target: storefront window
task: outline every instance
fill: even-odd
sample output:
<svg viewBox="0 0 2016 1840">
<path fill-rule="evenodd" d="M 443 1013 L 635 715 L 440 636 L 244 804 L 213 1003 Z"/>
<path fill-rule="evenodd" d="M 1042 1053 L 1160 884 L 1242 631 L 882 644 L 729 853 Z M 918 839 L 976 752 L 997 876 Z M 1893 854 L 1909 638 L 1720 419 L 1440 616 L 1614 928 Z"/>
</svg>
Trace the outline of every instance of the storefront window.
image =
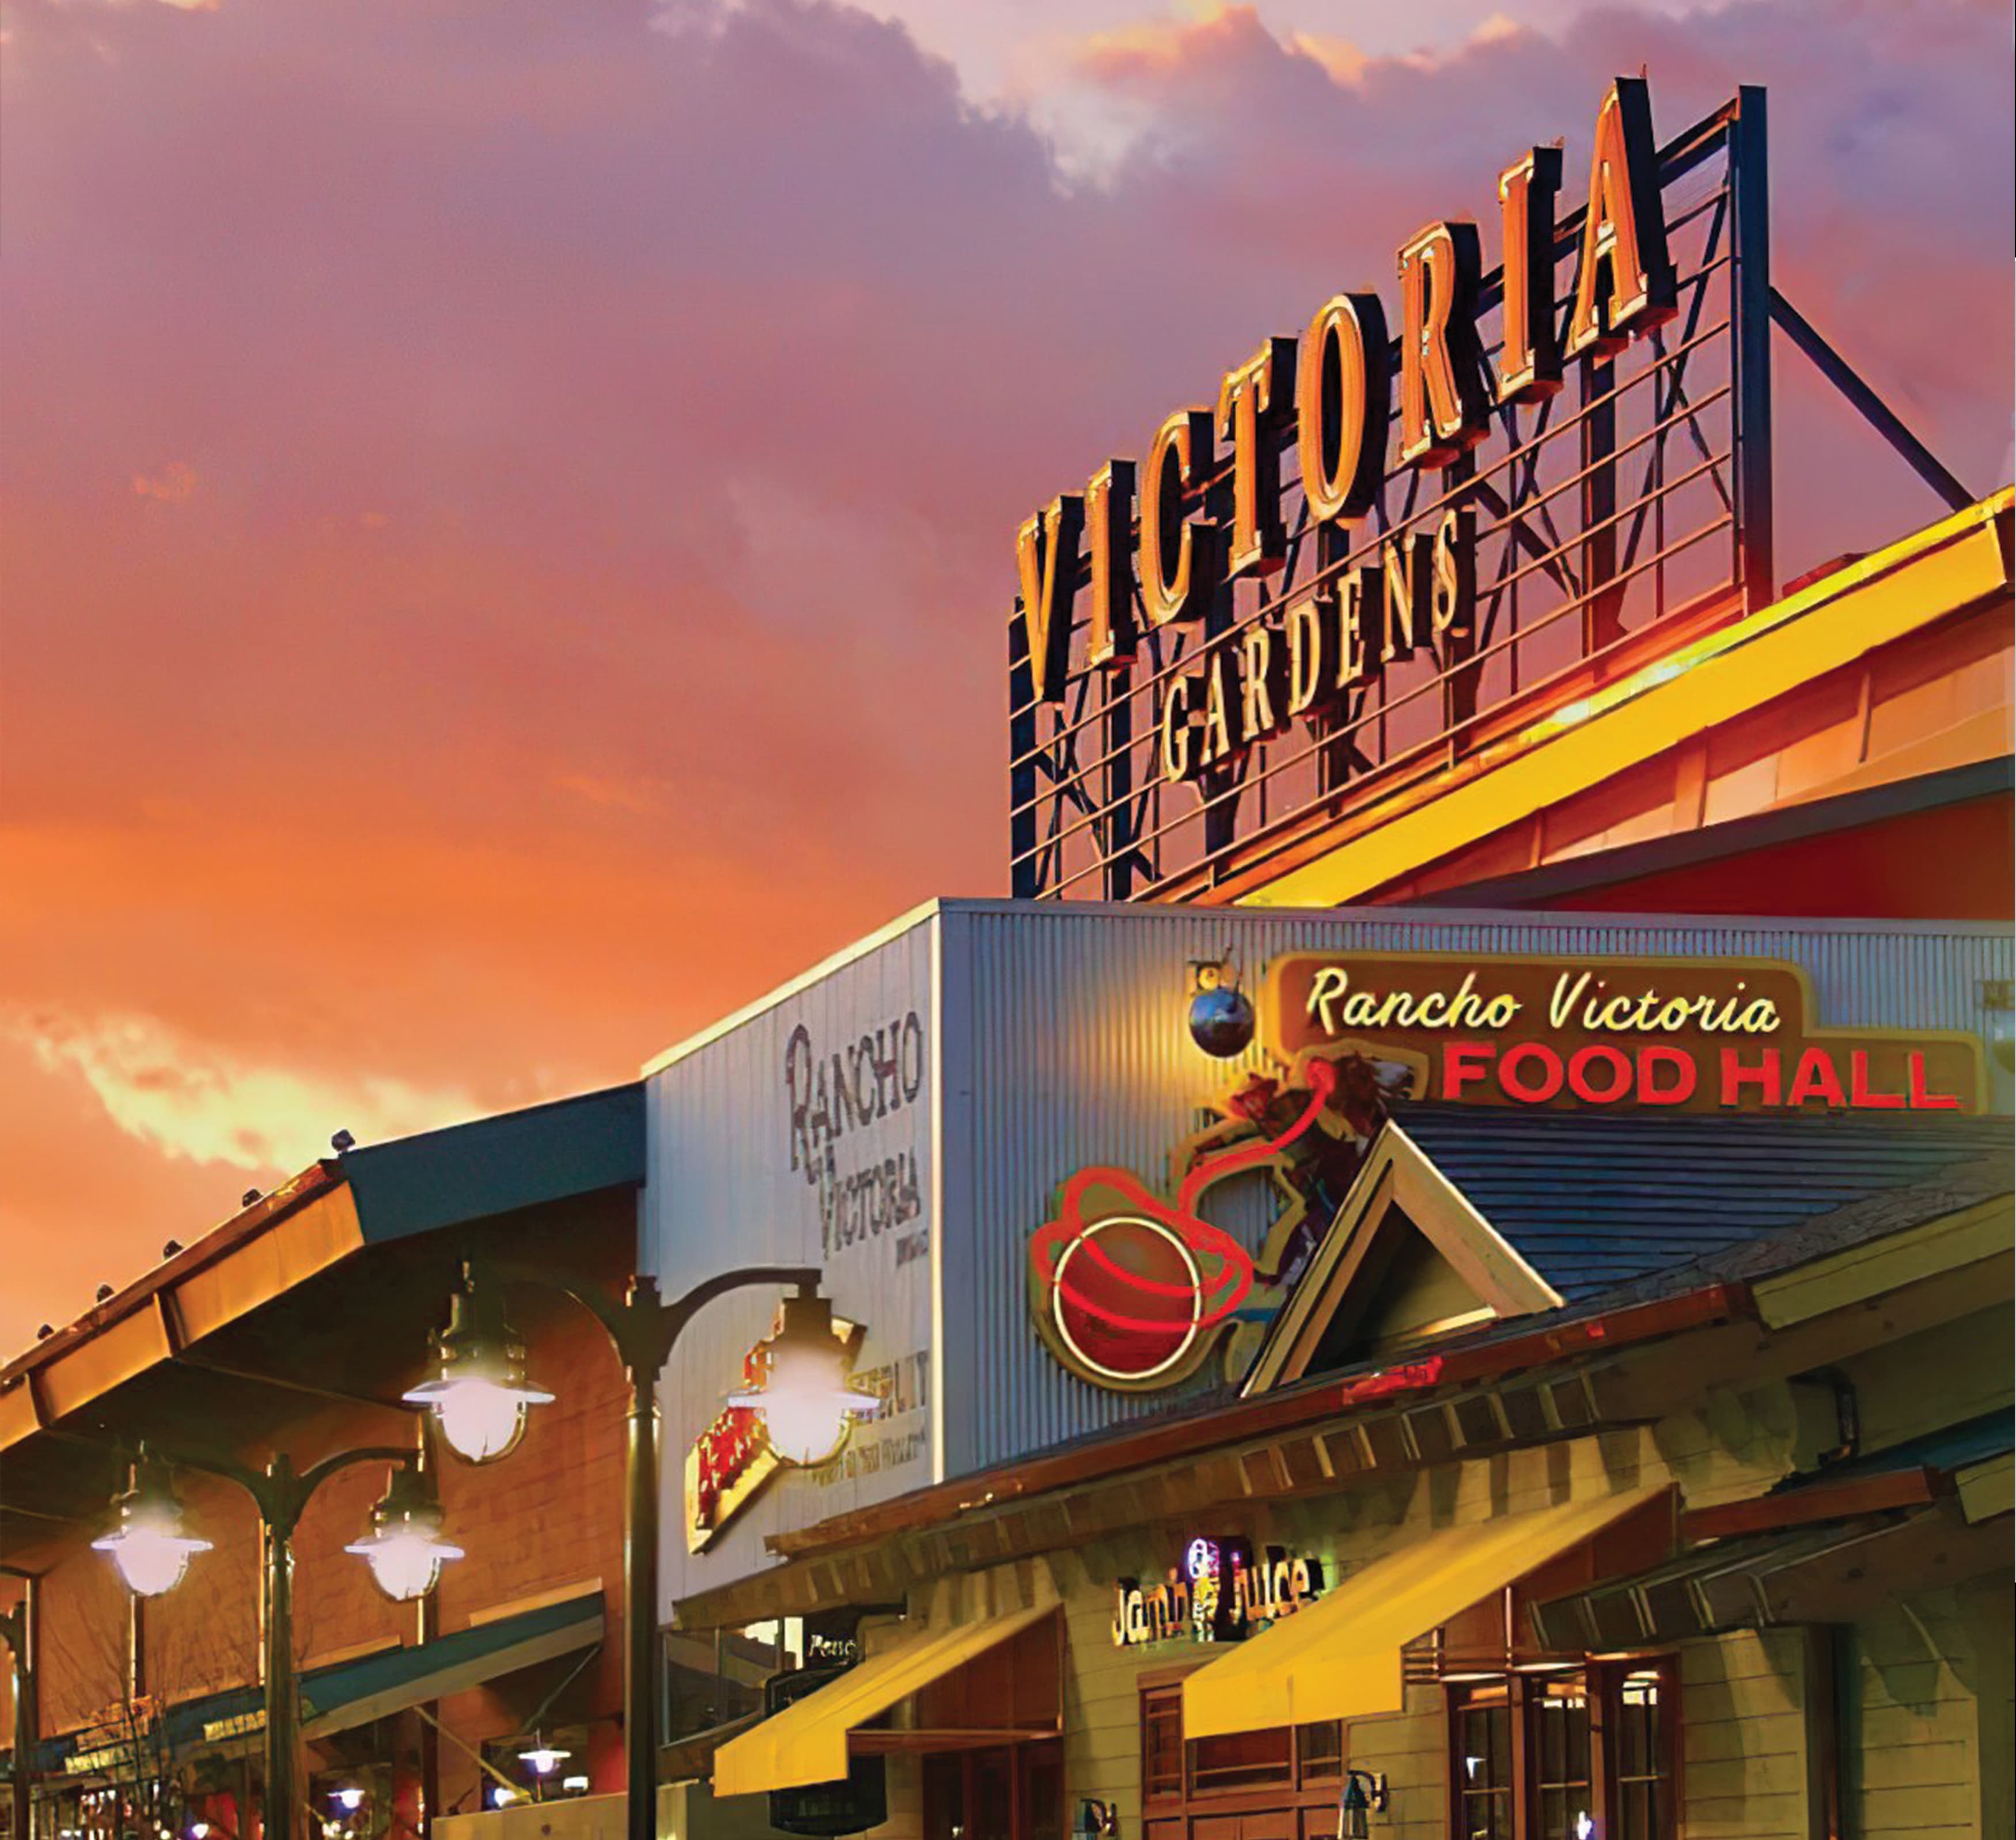
<svg viewBox="0 0 2016 1840">
<path fill-rule="evenodd" d="M 1512 1722 L 1508 1688 L 1500 1683 L 1469 1689 L 1452 1701 L 1453 1732 L 1453 1764 L 1457 1833 L 1467 1840 L 1513 1840 Z"/>
<path fill-rule="evenodd" d="M 1181 1686 L 1172 1683 L 1144 1687 L 1140 1694 L 1143 1802 L 1157 1817 L 1235 1807 L 1244 1815 L 1318 1808 L 1334 1815 L 1345 1762 L 1342 1727 L 1335 1720 L 1183 1741 Z"/>
<path fill-rule="evenodd" d="M 1296 1730 L 1299 1780 L 1304 1783 L 1337 1781 L 1343 1772 L 1343 1736 L 1341 1722 L 1334 1720 L 1304 1725 Z"/>
<path fill-rule="evenodd" d="M 1061 1747 L 1053 1740 L 1028 1744 L 928 1755 L 922 1760 L 924 1840 L 1065 1840 Z"/>
<path fill-rule="evenodd" d="M 1672 1662 L 1661 1659 L 1449 1685 L 1452 1831 L 1467 1840 L 1673 1840 L 1678 1831 L 1673 1782 L 1672 1726 L 1678 1694 Z"/>
<path fill-rule="evenodd" d="M 1193 1789 L 1200 1793 L 1293 1782 L 1294 1737 L 1291 1728 L 1278 1727 L 1259 1731 L 1226 1734 L 1196 1741 L 1192 1745 L 1190 1774 Z"/>
<path fill-rule="evenodd" d="M 1590 1714 L 1582 1677 L 1579 1674 L 1529 1683 L 1529 1727 L 1535 1794 L 1538 1802 L 1538 1834 L 1546 1840 L 1589 1840 L 1593 1830 L 1590 1759 Z"/>
<path fill-rule="evenodd" d="M 1180 1691 L 1150 1692 L 1143 1696 L 1143 1776 L 1144 1798 L 1151 1802 L 1172 1797 L 1180 1801 L 1184 1791 L 1183 1758 Z"/>
<path fill-rule="evenodd" d="M 1615 1716 L 1615 1788 L 1610 1831 L 1613 1840 L 1660 1840 L 1674 1831 L 1668 1716 L 1673 1698 L 1670 1665 L 1629 1669 L 1616 1680 Z"/>
</svg>

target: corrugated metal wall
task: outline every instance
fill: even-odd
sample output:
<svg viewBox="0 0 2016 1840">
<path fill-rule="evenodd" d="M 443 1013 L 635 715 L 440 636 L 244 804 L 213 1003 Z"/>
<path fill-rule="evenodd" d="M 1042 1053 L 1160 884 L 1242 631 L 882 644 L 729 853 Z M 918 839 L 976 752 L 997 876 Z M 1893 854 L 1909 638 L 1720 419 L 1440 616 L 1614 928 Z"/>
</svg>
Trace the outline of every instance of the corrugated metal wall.
<svg viewBox="0 0 2016 1840">
<path fill-rule="evenodd" d="M 772 1264 L 821 1268 L 837 1313 L 865 1325 L 864 1371 L 902 1364 L 899 1409 L 854 1439 L 837 1473 L 793 1472 L 776 1480 L 697 1557 L 686 1550 L 682 1496 L 686 1451 L 741 1377 L 745 1356 L 768 1330 L 782 1292 L 766 1286 L 736 1291 L 707 1306 L 682 1334 L 659 1388 L 664 1441 L 663 1591 L 666 1602 L 768 1564 L 762 1538 L 930 1483 L 940 1471 L 930 1420 L 937 1382 L 912 1370 L 932 1360 L 933 1258 L 913 1255 L 934 1239 L 934 1132 L 940 1053 L 933 1017 L 933 917 L 926 914 L 761 1004 L 658 1065 L 646 1078 L 647 1183 L 642 1204 L 643 1259 L 669 1299 L 725 1269 Z M 838 1119 L 837 1136 L 813 1122 L 821 1111 Z"/>
<path fill-rule="evenodd" d="M 1231 909 L 948 902 L 944 913 L 944 1382 L 946 1390 L 945 1462 L 951 1473 L 985 1466 L 1169 1403 L 1113 1395 L 1071 1376 L 1053 1359 L 1031 1327 L 1025 1275 L 1028 1236 L 1044 1220 L 1055 1185 L 1088 1162 L 1120 1164 L 1160 1184 L 1174 1142 L 1203 1120 L 1203 1102 L 1265 1062 L 1257 1046 L 1240 1062 L 1214 1061 L 1193 1046 L 1185 1026 L 1190 961 L 1237 955 L 1256 995 L 1266 961 L 1285 951 L 1309 949 L 1777 959 L 1805 967 L 1823 1024 L 1964 1029 L 1987 1035 L 1994 1021 L 1982 1007 L 1982 981 L 2011 976 L 2011 938 L 1994 928 L 1472 913 L 1447 910 L 1259 913 Z M 2008 1109 L 2009 1082 L 1997 1072 L 1999 1108 Z"/>
</svg>

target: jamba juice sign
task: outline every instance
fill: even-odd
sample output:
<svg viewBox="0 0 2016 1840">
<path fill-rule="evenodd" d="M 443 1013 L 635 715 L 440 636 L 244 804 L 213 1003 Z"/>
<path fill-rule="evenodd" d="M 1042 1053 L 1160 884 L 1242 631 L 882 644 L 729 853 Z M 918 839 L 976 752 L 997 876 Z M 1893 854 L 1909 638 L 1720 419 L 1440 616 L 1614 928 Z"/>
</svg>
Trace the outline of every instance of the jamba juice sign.
<svg viewBox="0 0 2016 1840">
<path fill-rule="evenodd" d="M 1705 1111 L 1978 1111 L 1982 1082 L 1980 1046 L 1972 1036 L 1949 1032 L 1840 1031 L 1818 1027 L 1805 976 L 1798 967 L 1768 961 L 1456 957 L 1315 953 L 1288 956 L 1269 968 L 1265 1012 L 1269 1046 L 1287 1063 L 1370 1043 L 1418 1056 L 1424 1068 L 1415 1098 L 1490 1104 L 1565 1107 L 1643 1107 Z"/>
</svg>

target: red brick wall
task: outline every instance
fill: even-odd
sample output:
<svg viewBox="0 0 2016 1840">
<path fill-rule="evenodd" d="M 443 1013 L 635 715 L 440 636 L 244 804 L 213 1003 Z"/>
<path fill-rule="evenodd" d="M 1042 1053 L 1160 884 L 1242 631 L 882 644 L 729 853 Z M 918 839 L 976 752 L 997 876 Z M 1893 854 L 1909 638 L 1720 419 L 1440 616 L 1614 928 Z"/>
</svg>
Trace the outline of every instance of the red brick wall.
<svg viewBox="0 0 2016 1840">
<path fill-rule="evenodd" d="M 38 1595 L 41 1624 L 39 1637 L 41 1723 L 44 1734 L 60 1734 L 95 1721 L 108 1706 L 122 1699 L 128 1651 L 128 1597 L 104 1554 L 90 1550 L 87 1539 L 79 1539 L 46 1572 Z"/>
<path fill-rule="evenodd" d="M 145 1691 L 174 1701 L 257 1681 L 260 1665 L 260 1567 L 257 1514 L 254 1505 L 232 1484 L 185 1471 L 176 1478 L 190 1531 L 213 1542 L 214 1550 L 193 1556 L 182 1582 L 173 1590 L 142 1605 Z M 92 1561 L 105 1567 L 103 1556 L 92 1554 Z"/>
</svg>

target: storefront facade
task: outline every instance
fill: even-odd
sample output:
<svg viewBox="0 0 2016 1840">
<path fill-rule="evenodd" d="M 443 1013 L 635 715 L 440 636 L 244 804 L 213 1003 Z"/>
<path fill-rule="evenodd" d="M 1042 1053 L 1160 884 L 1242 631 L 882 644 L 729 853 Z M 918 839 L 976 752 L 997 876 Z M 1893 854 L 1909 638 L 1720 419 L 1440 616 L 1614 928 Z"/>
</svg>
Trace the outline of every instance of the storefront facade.
<svg viewBox="0 0 2016 1840">
<path fill-rule="evenodd" d="M 1309 1308 L 1272 1334 L 1247 1396 L 902 1499 L 776 1542 L 781 1567 L 680 1605 L 682 1624 L 768 1614 L 860 1617 L 865 1658 L 840 1683 L 722 1746 L 713 1764 L 717 1794 L 787 1786 L 850 1755 L 884 1758 L 890 1819 L 873 1831 L 942 1839 L 962 1829 L 931 1788 L 952 1772 L 1061 1755 L 1061 1796 L 963 1831 L 1048 1835 L 1089 1819 L 1167 1840 L 1337 1835 L 1354 1780 L 1372 1833 L 1528 1836 L 2002 1831 L 2009 1769 L 2009 1160 L 2000 1121 L 1927 1126 L 1917 1140 L 1809 1118 L 1777 1126 L 1773 1143 L 1804 1133 L 1838 1172 L 1831 1185 L 1795 1162 L 1777 1179 L 1797 1219 L 1744 1244 L 1553 1309 L 1438 1333 L 1403 1323 L 1388 1358 L 1366 1359 L 1406 1296 L 1349 1252 L 1370 1234 L 1417 1231 L 1422 1200 L 1380 1182 L 1311 1266 Z M 1751 1121 L 1666 1118 L 1639 1127 L 1673 1157 L 1669 1215 L 1727 1190 L 1726 1167 L 1759 1149 Z M 999 1654 L 1031 1641 L 1058 1644 L 1057 1695 L 1010 1718 L 985 1691 Z M 1590 1154 L 1586 1125 L 1542 1179 L 1594 1188 L 1628 1165 Z M 1522 1223 L 1508 1240 L 1546 1266 L 1541 1234 Z"/>
<path fill-rule="evenodd" d="M 1474 225 L 1435 224 L 1399 249 L 1399 295 L 1341 293 L 1222 377 L 1218 410 L 1185 409 L 1023 525 L 1010 670 L 1011 901 L 934 901 L 668 1053 L 526 1151 L 386 1146 L 419 1176 L 376 1213 L 340 1160 L 243 1214 L 5 1372 L 0 1446 L 19 1477 L 6 1552 L 37 1572 L 39 1630 L 114 1630 L 110 1689 L 52 1665 L 37 1718 L 40 1831 L 110 1829 L 64 1788 L 118 1753 L 89 1737 L 109 1694 L 146 1700 L 148 1644 L 82 1537 L 110 1483 L 76 1443 L 211 1411 L 246 1448 L 350 1442 L 409 1385 L 463 1258 L 502 1253 L 679 1294 L 736 1267 L 815 1268 L 867 1413 L 824 1460 L 784 1463 L 733 1392 L 761 1378 L 777 1287 L 725 1295 L 691 1321 L 661 1376 L 662 1834 L 689 1840 L 796 1830 L 926 1840 L 1313 1840 L 1344 1833 L 1535 1840 L 2008 1831 L 2011 1155 L 2016 970 L 2009 928 L 2011 492 L 1976 500 L 1916 445 L 1771 284 L 1762 93 L 1661 139 L 1642 78 L 1600 99 L 1588 196 L 1564 211 L 1560 149 L 1512 149 L 1495 186 L 1502 263 L 1487 273 Z M 362 1791 L 373 1839 L 448 1819 L 456 1840 L 596 1840 L 621 1825 L 621 1380 L 596 1330 L 535 1320 L 582 1416 L 527 1435 L 535 1464 L 450 1477 L 448 1505 L 484 1518 L 491 1555 L 403 1622 L 334 1587 L 302 1666 L 317 1795 Z M 1800 574 L 1784 565 L 1773 515 L 1770 348 L 1775 330 L 1841 387 L 1944 512 Z M 160 1698 L 221 1772 L 242 1766 L 256 1690 L 257 1532 L 242 1515 L 229 1539 L 232 1666 Z M 176 1816 L 249 1840 L 250 1788 L 178 1775 Z M 556 1733 L 582 1764 L 562 1807 L 514 1766 Z M 348 1311 L 379 1324 L 369 1361 L 321 1328 Z M 221 1269 L 265 1273 L 210 1315 Z M 347 1396 L 304 1403 L 304 1375 L 336 1373 Z"/>
</svg>

